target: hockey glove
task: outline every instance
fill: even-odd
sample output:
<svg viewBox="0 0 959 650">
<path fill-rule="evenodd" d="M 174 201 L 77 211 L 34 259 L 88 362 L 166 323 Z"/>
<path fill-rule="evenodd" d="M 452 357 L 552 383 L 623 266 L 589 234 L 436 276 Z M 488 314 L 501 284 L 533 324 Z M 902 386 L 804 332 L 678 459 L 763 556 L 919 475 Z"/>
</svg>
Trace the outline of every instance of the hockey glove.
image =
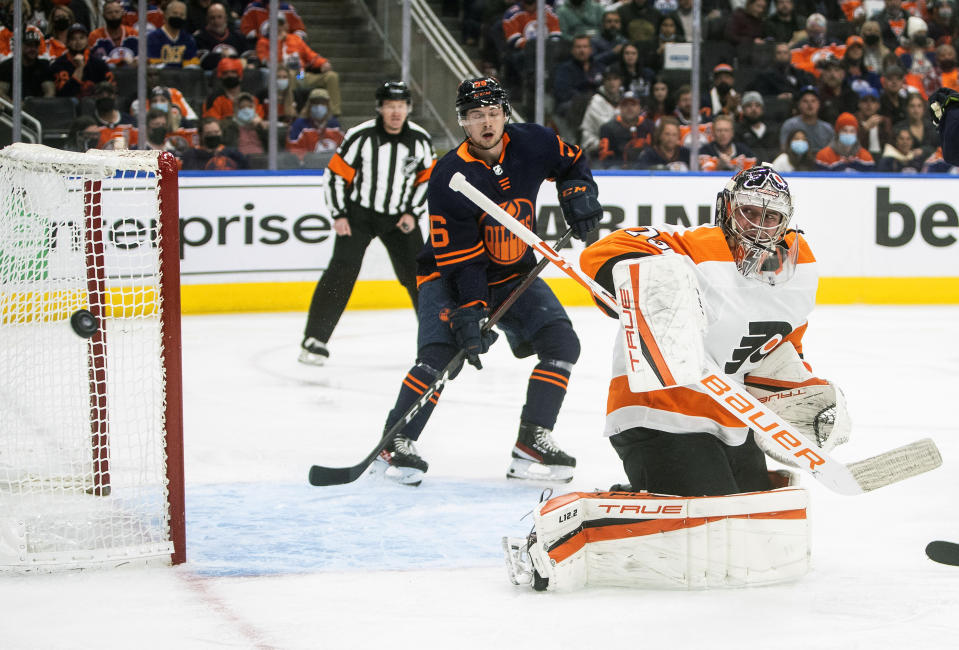
<svg viewBox="0 0 959 650">
<path fill-rule="evenodd" d="M 597 192 L 594 186 L 582 180 L 569 180 L 560 184 L 558 188 L 559 201 L 566 221 L 573 231 L 573 236 L 584 241 L 590 232 L 596 228 L 603 214 L 603 207 L 599 204 Z"/>
<path fill-rule="evenodd" d="M 949 88 L 941 87 L 929 97 L 929 105 L 932 115 L 933 124 L 938 128 L 941 120 L 946 111 L 959 105 L 959 93 Z"/>
<path fill-rule="evenodd" d="M 488 317 L 488 311 L 485 305 L 478 300 L 453 310 L 449 313 L 448 320 L 457 345 L 466 352 L 468 363 L 478 369 L 482 369 L 479 355 L 487 352 L 490 347 L 499 335 L 491 329 L 482 333 L 482 325 Z"/>
</svg>

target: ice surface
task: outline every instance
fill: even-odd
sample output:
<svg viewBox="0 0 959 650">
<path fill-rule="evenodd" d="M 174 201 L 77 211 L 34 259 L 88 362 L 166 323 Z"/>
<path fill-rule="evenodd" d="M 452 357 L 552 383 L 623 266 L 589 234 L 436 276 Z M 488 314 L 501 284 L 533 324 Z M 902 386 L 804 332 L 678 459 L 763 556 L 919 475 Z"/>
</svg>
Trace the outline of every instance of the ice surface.
<svg viewBox="0 0 959 650">
<path fill-rule="evenodd" d="M 813 572 L 796 584 L 698 593 L 593 588 L 569 594 L 538 593 L 508 584 L 499 544 L 501 535 L 525 535 L 541 489 L 504 479 L 532 360 L 514 360 L 501 339 L 485 359 L 482 373 L 469 368 L 448 385 L 418 448 L 432 465 L 420 489 L 361 482 L 348 486 L 312 489 L 305 480 L 310 464 L 351 465 L 367 454 L 379 438 L 384 419 L 415 352 L 415 322 L 411 312 L 346 312 L 332 341 L 329 365 L 315 369 L 295 363 L 305 314 L 195 316 L 183 318 L 184 339 L 188 563 L 179 568 L 0 577 L 0 648 L 545 648 L 661 648 L 894 649 L 959 648 L 959 570 L 927 561 L 922 549 L 932 538 L 959 540 L 956 499 L 959 426 L 956 419 L 959 307 L 819 307 L 805 338 L 805 354 L 817 372 L 838 382 L 846 392 L 855 427 L 851 442 L 835 452 L 840 460 L 856 460 L 931 435 L 943 450 L 944 466 L 932 473 L 858 497 L 839 497 L 804 478 L 812 499 Z M 584 345 L 554 436 L 578 461 L 577 478 L 559 491 L 601 489 L 624 479 L 617 457 L 601 434 L 614 322 L 587 307 L 569 310 Z"/>
</svg>

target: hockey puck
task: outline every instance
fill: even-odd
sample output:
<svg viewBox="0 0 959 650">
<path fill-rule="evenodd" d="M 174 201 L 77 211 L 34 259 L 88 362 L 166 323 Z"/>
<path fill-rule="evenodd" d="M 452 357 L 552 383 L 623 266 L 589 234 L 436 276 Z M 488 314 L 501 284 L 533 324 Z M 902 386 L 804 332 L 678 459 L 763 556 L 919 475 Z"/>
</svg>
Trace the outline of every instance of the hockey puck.
<svg viewBox="0 0 959 650">
<path fill-rule="evenodd" d="M 80 309 L 73 313 L 70 319 L 70 323 L 73 330 L 77 335 L 83 338 L 90 338 L 96 333 L 99 328 L 99 323 L 97 318 L 89 311 L 84 309 Z"/>
</svg>

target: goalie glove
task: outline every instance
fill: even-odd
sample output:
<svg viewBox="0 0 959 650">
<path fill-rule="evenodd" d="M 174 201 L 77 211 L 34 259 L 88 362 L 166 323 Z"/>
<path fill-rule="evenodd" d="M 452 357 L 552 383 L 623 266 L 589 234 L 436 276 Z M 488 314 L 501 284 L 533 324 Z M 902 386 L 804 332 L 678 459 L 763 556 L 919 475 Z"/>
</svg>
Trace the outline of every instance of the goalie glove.
<svg viewBox="0 0 959 650">
<path fill-rule="evenodd" d="M 827 452 L 848 441 L 851 428 L 851 421 L 847 411 L 845 398 L 841 390 L 832 382 L 814 376 L 799 356 L 793 344 L 785 343 L 778 347 L 764 359 L 758 368 L 746 375 L 744 383 L 746 390 L 774 412 L 792 424 L 802 435 Z M 754 436 L 757 443 L 767 455 L 783 464 L 796 466 L 795 459 L 781 448 L 773 445 L 761 436 Z"/>
</svg>

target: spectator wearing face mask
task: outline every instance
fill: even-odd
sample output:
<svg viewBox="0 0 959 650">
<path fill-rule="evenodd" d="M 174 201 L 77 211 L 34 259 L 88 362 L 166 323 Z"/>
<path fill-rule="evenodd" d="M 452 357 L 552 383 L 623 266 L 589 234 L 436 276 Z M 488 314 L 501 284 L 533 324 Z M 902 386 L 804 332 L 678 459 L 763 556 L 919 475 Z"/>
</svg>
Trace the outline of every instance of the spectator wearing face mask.
<svg viewBox="0 0 959 650">
<path fill-rule="evenodd" d="M 751 149 L 756 155 L 760 162 L 772 160 L 778 150 L 778 131 L 767 124 L 764 118 L 765 103 L 759 92 L 751 91 L 743 94 L 742 107 L 742 113 L 736 127 L 736 139 Z"/>
<path fill-rule="evenodd" d="M 242 60 L 233 58 L 224 58 L 218 63 L 216 74 L 219 83 L 219 87 L 204 102 L 202 114 L 204 118 L 210 117 L 223 120 L 230 117 L 234 114 L 236 102 L 242 92 L 240 86 L 245 67 Z M 258 100 L 255 100 L 255 109 L 260 118 L 266 117 L 264 111 Z"/>
<path fill-rule="evenodd" d="M 814 76 L 819 76 L 815 65 L 820 59 L 831 55 L 837 58 L 841 58 L 845 50 L 845 46 L 837 44 L 834 38 L 827 34 L 827 20 L 822 14 L 814 13 L 806 19 L 806 39 L 796 42 L 791 51 L 791 61 L 792 65 Z"/>
<path fill-rule="evenodd" d="M 137 39 L 138 31 L 136 27 L 123 25 L 124 10 L 123 3 L 119 0 L 109 0 L 104 3 L 102 13 L 104 26 L 93 30 L 88 37 L 88 43 L 93 54 L 102 58 L 108 58 L 113 51 L 121 47 L 129 47 L 128 38 Z"/>
<path fill-rule="evenodd" d="M 214 118 L 203 118 L 200 129 L 200 145 L 189 149 L 183 155 L 183 161 L 182 170 L 202 170 L 225 171 L 248 168 L 248 162 L 245 156 L 235 148 L 228 148 L 223 143 L 223 133 L 222 128 L 218 120 Z"/>
<path fill-rule="evenodd" d="M 147 123 L 146 136 L 147 134 L 146 149 L 162 151 L 167 151 L 166 138 L 170 131 L 168 127 L 168 114 L 155 108 L 149 110 L 146 117 Z"/>
<path fill-rule="evenodd" d="M 71 123 L 67 139 L 64 145 L 64 149 L 68 151 L 79 152 L 86 152 L 87 150 L 97 148 L 100 138 L 101 128 L 91 116 L 85 115 L 81 115 Z"/>
<path fill-rule="evenodd" d="M 786 143 L 782 152 L 772 162 L 773 168 L 780 172 L 805 171 L 813 171 L 817 169 L 816 162 L 806 132 L 803 128 L 794 128 L 784 134 Z"/>
<path fill-rule="evenodd" d="M 881 28 L 879 22 L 870 20 L 863 23 L 860 29 L 860 34 L 863 40 L 864 45 L 863 56 L 863 66 L 868 70 L 875 73 L 880 74 L 887 64 L 887 59 L 894 56 L 890 51 L 883 43 L 881 37 Z"/>
<path fill-rule="evenodd" d="M 284 66 L 278 66 L 275 82 L 277 89 L 277 120 L 281 125 L 290 125 L 298 116 L 296 108 L 295 93 L 296 80 L 290 70 Z M 264 117 L 269 116 L 269 88 L 264 87 L 257 94 L 257 98 L 263 108 Z"/>
<path fill-rule="evenodd" d="M 49 12 L 48 32 L 45 37 L 45 56 L 51 60 L 55 59 L 67 51 L 67 32 L 72 25 L 78 22 L 69 6 L 65 5 L 54 5 Z"/>
<path fill-rule="evenodd" d="M 266 153 L 268 146 L 268 123 L 256 112 L 256 100 L 251 94 L 243 92 L 238 96 L 236 103 L 236 109 L 232 117 L 222 121 L 221 126 L 223 130 L 224 144 L 228 147 L 235 148 L 245 155 Z"/>
<path fill-rule="evenodd" d="M 829 145 L 819 151 L 816 156 L 817 168 L 822 171 L 840 172 L 853 171 L 862 172 L 875 170 L 875 163 L 871 154 L 860 144 L 858 135 L 859 123 L 855 116 L 850 113 L 842 113 L 837 119 L 835 125 L 836 136 Z"/>
<path fill-rule="evenodd" d="M 117 96 L 116 87 L 110 82 L 102 82 L 96 85 L 93 95 L 95 108 L 93 116 L 98 126 L 112 129 L 121 125 L 135 126 L 135 121 L 132 116 L 119 110 L 117 106 Z"/>
<path fill-rule="evenodd" d="M 929 12 L 928 35 L 938 46 L 944 43 L 949 43 L 953 36 L 959 28 L 956 19 L 953 5 L 951 0 L 932 0 L 926 4 Z"/>
<path fill-rule="evenodd" d="M 959 91 L 959 71 L 957 71 L 957 55 L 954 46 L 949 44 L 941 44 L 936 49 L 936 57 L 939 86 L 948 88 Z"/>
<path fill-rule="evenodd" d="M 147 55 L 149 65 L 179 68 L 199 65 L 198 50 L 193 36 L 185 30 L 187 9 L 185 4 L 179 0 L 170 0 L 164 11 L 164 22 L 163 26 L 150 32 L 147 36 Z"/>
<path fill-rule="evenodd" d="M 900 44 L 900 40 L 905 34 L 909 14 L 902 9 L 902 0 L 884 0 L 884 8 L 868 17 L 870 21 L 875 21 L 879 24 L 883 43 L 890 51 L 894 51 Z"/>
<path fill-rule="evenodd" d="M 323 89 L 313 89 L 298 118 L 291 124 L 288 136 L 287 149 L 302 159 L 305 154 L 311 152 L 335 152 L 337 148 L 344 138 L 344 134 L 339 128 L 330 126 L 330 98 L 328 92 Z"/>
</svg>

